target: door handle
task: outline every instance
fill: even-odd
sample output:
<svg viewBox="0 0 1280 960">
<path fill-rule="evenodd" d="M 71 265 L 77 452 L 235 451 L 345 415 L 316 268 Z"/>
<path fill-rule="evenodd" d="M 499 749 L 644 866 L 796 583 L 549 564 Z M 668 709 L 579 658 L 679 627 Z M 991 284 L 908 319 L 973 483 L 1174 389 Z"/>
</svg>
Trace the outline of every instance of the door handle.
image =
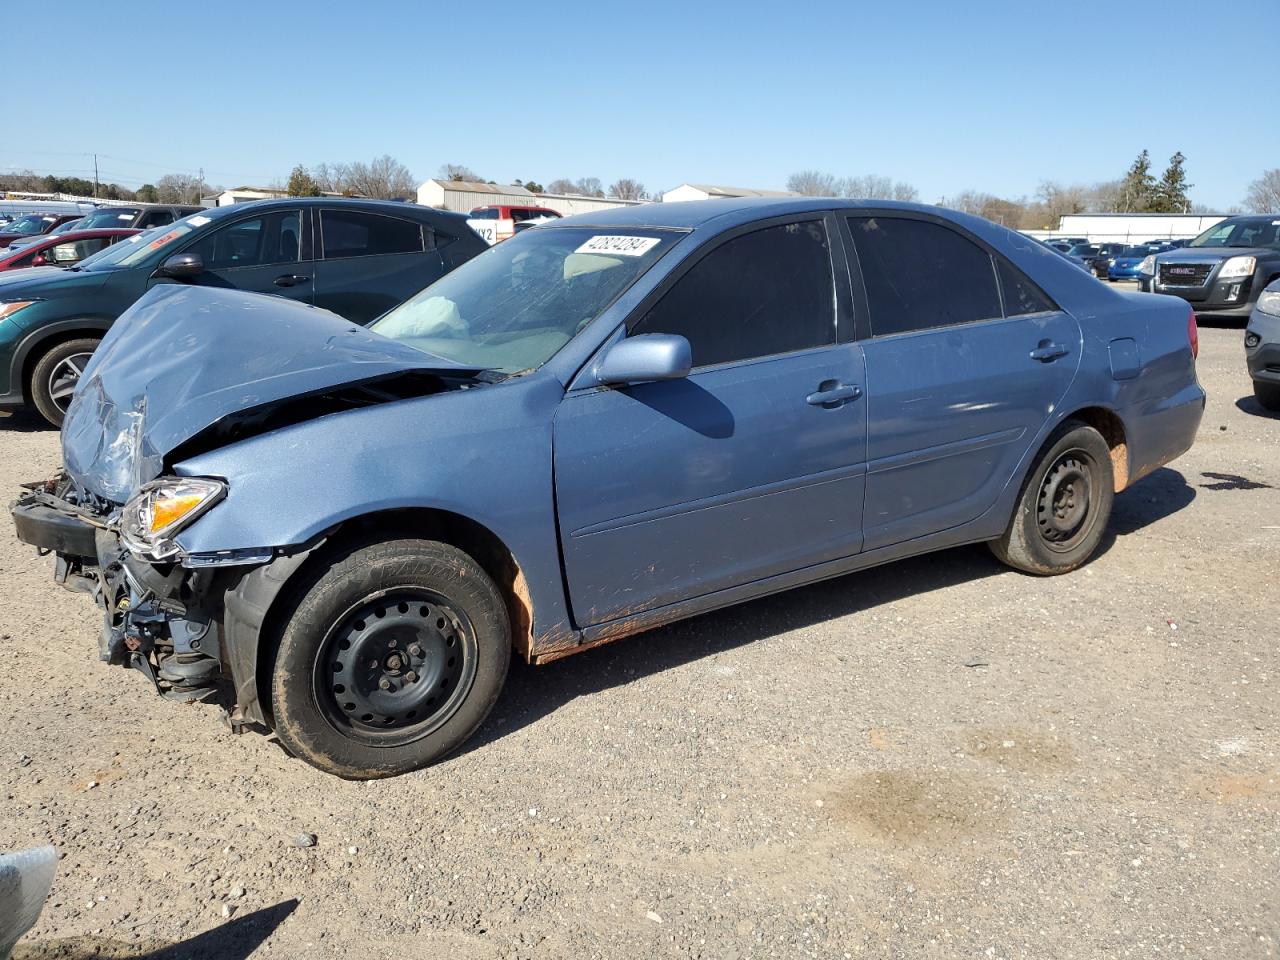
<svg viewBox="0 0 1280 960">
<path fill-rule="evenodd" d="M 275 285 L 282 287 L 290 287 L 300 283 L 306 282 L 311 278 L 304 276 L 291 275 L 287 274 L 276 278 L 274 281 Z"/>
<path fill-rule="evenodd" d="M 1030 357 L 1043 363 L 1047 363 L 1052 361 L 1067 354 L 1068 351 L 1066 347 L 1048 340 L 1042 340 L 1035 349 L 1030 352 Z"/>
<path fill-rule="evenodd" d="M 846 401 L 858 398 L 861 394 L 861 390 L 858 386 L 841 384 L 837 381 L 827 381 L 819 385 L 819 390 L 806 396 L 806 403 L 831 409 L 841 406 Z"/>
</svg>

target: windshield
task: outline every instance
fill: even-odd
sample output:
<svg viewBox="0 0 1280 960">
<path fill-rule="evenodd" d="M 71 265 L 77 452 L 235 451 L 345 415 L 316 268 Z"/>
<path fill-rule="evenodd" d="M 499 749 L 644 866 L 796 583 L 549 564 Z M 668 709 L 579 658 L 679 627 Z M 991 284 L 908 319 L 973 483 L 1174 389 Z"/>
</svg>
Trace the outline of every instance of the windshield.
<svg viewBox="0 0 1280 960">
<path fill-rule="evenodd" d="M 4 232 L 30 236 L 41 234 L 47 226 L 54 218 L 42 215 L 31 215 L 22 217 L 3 227 Z"/>
<path fill-rule="evenodd" d="M 1071 256 L 1086 256 L 1098 253 L 1098 248 L 1088 244 L 1080 244 L 1070 248 L 1068 252 Z"/>
<path fill-rule="evenodd" d="M 675 242 L 675 236 L 655 231 L 613 231 L 585 228 L 545 228 L 519 234 L 485 252 L 384 315 L 371 326 L 378 333 L 441 357 L 471 366 L 514 373 L 540 366 L 616 299 Z"/>
<path fill-rule="evenodd" d="M 108 228 L 127 228 L 131 226 L 140 211 L 136 208 L 100 208 L 87 215 L 81 222 L 81 229 Z"/>
<path fill-rule="evenodd" d="M 189 235 L 196 229 L 210 222 L 210 218 L 200 214 L 194 214 L 175 223 L 158 226 L 126 238 L 81 261 L 73 270 L 99 270 L 131 267 L 145 259 L 156 251 L 173 245 L 178 241 Z"/>
<path fill-rule="evenodd" d="M 1216 225 L 1195 238 L 1186 246 L 1196 248 L 1229 247 L 1245 248 L 1266 247 L 1280 249 L 1280 219 L 1264 218 L 1240 218 L 1226 220 Z"/>
<path fill-rule="evenodd" d="M 76 230 L 83 229 L 83 218 L 79 220 L 71 220 L 67 221 L 50 231 L 50 235 L 59 235 Z"/>
<path fill-rule="evenodd" d="M 473 209 L 468 216 L 472 219 L 500 219 L 500 211 L 495 208 L 482 208 Z"/>
</svg>

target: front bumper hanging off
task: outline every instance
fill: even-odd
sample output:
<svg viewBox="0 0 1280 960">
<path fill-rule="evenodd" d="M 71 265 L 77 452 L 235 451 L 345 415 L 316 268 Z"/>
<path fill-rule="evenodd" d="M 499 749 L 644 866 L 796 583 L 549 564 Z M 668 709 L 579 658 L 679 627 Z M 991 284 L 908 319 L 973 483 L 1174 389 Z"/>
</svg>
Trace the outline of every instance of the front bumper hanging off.
<svg viewBox="0 0 1280 960">
<path fill-rule="evenodd" d="M 205 699 L 214 693 L 222 672 L 220 619 L 207 599 L 219 595 L 213 584 L 216 570 L 188 570 L 176 564 L 156 565 L 137 559 L 124 548 L 110 518 L 64 498 L 66 482 L 57 477 L 51 481 L 27 485 L 27 491 L 9 506 L 18 538 L 45 553 L 55 554 L 55 580 L 69 590 L 90 594 L 103 612 L 103 625 L 99 640 L 99 657 L 107 663 L 135 668 L 145 674 L 163 696 L 186 701 Z"/>
</svg>

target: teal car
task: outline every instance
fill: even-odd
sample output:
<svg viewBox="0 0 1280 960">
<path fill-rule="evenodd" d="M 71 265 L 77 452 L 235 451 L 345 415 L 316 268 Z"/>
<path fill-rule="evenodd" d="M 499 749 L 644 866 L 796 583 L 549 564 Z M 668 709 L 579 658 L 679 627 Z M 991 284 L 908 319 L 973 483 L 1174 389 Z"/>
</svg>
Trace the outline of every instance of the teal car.
<svg viewBox="0 0 1280 960">
<path fill-rule="evenodd" d="M 328 198 L 291 198 L 209 209 L 128 238 L 68 268 L 38 267 L 0 274 L 0 410 L 32 405 L 49 423 L 60 426 L 80 376 L 98 344 L 113 322 L 154 285 L 179 284 L 271 294 L 329 310 L 355 323 L 366 324 L 488 247 L 466 224 L 464 216 L 411 204 Z"/>
</svg>

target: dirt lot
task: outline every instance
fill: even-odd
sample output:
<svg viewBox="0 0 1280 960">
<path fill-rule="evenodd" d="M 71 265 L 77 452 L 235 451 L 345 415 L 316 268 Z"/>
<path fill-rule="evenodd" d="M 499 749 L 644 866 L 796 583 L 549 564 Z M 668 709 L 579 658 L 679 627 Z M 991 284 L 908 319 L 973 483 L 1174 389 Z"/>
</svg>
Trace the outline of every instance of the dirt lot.
<svg viewBox="0 0 1280 960">
<path fill-rule="evenodd" d="M 1276 627 L 1280 619 L 1280 424 L 1253 403 L 1237 329 L 1203 329 L 1200 372 L 1211 399 L 1196 448 L 1118 498 L 1105 552 L 1078 574 L 1043 581 L 1004 570 L 983 548 L 960 549 L 871 571 L 694 620 L 538 669 L 515 667 L 503 701 L 470 750 L 422 774 L 363 785 L 333 780 L 292 759 L 267 736 L 227 734 L 216 707 L 159 700 L 140 676 L 98 663 L 95 610 L 51 584 L 48 567 L 0 524 L 1 850 L 52 841 L 64 855 L 46 913 L 17 956 L 402 958 L 573 957 L 1273 957 L 1280 947 L 1280 799 Z M 0 491 L 57 466 L 57 436 L 26 417 L 0 422 Z"/>
</svg>

